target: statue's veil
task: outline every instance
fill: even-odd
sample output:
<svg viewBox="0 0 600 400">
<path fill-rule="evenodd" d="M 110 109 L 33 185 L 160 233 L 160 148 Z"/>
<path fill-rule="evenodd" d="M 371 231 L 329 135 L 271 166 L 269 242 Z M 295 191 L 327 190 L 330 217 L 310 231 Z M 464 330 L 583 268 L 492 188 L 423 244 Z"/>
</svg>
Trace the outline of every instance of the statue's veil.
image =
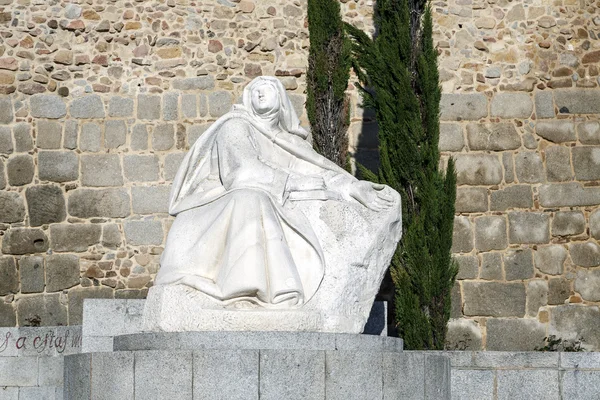
<svg viewBox="0 0 600 400">
<path fill-rule="evenodd" d="M 300 121 L 287 94 L 281 82 L 277 78 L 268 76 L 260 76 L 251 81 L 244 89 L 242 100 L 244 106 L 249 113 L 254 114 L 251 99 L 251 93 L 255 86 L 267 82 L 276 89 L 280 106 L 279 111 L 279 118 L 281 127 L 283 130 L 301 137 L 301 138 L 306 139 L 308 135 L 308 132 L 300 126 Z"/>
</svg>

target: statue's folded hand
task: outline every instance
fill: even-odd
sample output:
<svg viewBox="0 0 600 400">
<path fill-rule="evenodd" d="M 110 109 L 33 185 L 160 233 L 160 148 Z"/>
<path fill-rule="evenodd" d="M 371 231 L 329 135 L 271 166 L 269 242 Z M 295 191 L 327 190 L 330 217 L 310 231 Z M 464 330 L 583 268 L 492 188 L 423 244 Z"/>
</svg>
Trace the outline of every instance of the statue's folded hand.
<svg viewBox="0 0 600 400">
<path fill-rule="evenodd" d="M 390 207 L 395 203 L 392 197 L 385 189 L 387 186 L 366 181 L 358 181 L 350 186 L 349 191 L 350 196 L 364 206 L 375 211 L 380 211 Z"/>
</svg>

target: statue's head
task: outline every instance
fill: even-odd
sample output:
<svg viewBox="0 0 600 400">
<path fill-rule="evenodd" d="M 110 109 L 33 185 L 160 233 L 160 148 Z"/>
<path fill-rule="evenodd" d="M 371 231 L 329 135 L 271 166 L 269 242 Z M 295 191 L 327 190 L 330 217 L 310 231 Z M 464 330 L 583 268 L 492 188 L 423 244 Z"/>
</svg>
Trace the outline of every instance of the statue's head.
<svg viewBox="0 0 600 400">
<path fill-rule="evenodd" d="M 251 114 L 259 118 L 270 117 L 277 115 L 281 128 L 286 131 L 304 138 L 308 137 L 308 133 L 300 126 L 300 122 L 282 83 L 277 78 L 268 76 L 260 76 L 251 81 L 244 89 L 243 98 L 243 105 Z"/>
</svg>

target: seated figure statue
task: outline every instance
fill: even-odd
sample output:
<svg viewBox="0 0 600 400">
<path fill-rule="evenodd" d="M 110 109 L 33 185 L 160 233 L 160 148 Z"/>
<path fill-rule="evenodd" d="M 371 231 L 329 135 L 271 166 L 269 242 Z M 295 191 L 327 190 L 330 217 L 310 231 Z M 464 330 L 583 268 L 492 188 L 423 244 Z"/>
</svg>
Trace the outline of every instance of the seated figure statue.
<svg viewBox="0 0 600 400">
<path fill-rule="evenodd" d="M 250 309 L 323 311 L 330 296 L 350 295 L 349 304 L 343 311 L 333 310 L 333 314 L 351 313 L 359 304 L 372 302 L 401 233 L 399 194 L 386 186 L 359 180 L 313 150 L 280 81 L 272 77 L 257 77 L 244 89 L 243 102 L 218 120 L 196 141 L 183 161 L 175 178 L 170 196 L 169 213 L 177 217 L 170 230 L 153 290 L 166 285 L 184 285 L 189 293 L 201 292 L 202 308 L 246 310 Z M 334 266 L 337 261 L 359 272 L 343 271 Z M 365 276 L 365 272 L 372 275 L 369 282 L 351 282 Z M 357 285 L 369 286 L 367 294 L 356 289 Z M 321 287 L 330 294 L 318 296 Z M 335 282 L 346 286 L 336 291 Z M 349 254 L 356 258 L 343 259 Z"/>
</svg>

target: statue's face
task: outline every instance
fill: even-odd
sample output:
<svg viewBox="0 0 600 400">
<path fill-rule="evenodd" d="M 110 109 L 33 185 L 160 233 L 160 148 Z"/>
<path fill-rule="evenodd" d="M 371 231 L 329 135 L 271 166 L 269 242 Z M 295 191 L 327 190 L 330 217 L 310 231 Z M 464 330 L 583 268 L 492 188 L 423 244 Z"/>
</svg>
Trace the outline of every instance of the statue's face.
<svg viewBox="0 0 600 400">
<path fill-rule="evenodd" d="M 259 114 L 264 114 L 269 112 L 278 107 L 278 98 L 276 88 L 273 87 L 273 85 L 267 82 L 259 83 L 252 89 L 251 99 L 253 109 Z"/>
</svg>

